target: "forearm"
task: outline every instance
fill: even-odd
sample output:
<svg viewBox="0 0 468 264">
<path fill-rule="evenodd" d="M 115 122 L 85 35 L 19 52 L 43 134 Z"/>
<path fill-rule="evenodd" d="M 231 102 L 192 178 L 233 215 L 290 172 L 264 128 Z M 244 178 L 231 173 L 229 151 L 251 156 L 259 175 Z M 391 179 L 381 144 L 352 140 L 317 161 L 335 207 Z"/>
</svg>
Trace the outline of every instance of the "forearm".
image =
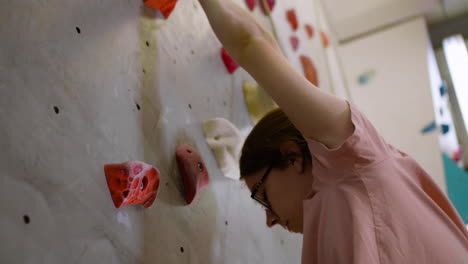
<svg viewBox="0 0 468 264">
<path fill-rule="evenodd" d="M 257 23 L 254 17 L 249 13 L 230 0 L 199 0 L 199 1 L 203 8 L 213 30 L 216 35 L 228 52 L 243 68 L 250 58 L 246 58 L 245 51 L 253 38 L 266 38 L 267 42 L 276 47 L 276 44 L 273 38 L 261 25 Z"/>
</svg>

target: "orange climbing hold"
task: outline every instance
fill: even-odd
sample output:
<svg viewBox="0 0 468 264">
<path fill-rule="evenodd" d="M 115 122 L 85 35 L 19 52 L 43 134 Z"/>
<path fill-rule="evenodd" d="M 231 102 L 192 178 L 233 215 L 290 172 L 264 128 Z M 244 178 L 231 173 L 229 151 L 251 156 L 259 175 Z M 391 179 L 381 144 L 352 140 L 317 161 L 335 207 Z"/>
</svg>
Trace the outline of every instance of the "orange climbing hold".
<svg viewBox="0 0 468 264">
<path fill-rule="evenodd" d="M 312 26 L 313 25 L 307 24 L 305 25 L 305 29 L 309 38 L 312 38 L 314 34 L 314 30 Z"/>
<path fill-rule="evenodd" d="M 316 68 L 312 61 L 309 57 L 302 55 L 300 58 L 303 68 L 304 73 L 306 78 L 314 85 L 318 87 L 319 83 L 318 80 L 318 76 Z"/>
<path fill-rule="evenodd" d="M 154 167 L 148 164 L 138 161 L 129 161 L 121 164 L 105 164 L 104 169 L 107 183 L 113 202 L 116 208 L 119 208 L 127 204 L 143 204 L 143 206 L 147 208 L 151 206 L 156 198 L 158 193 L 160 181 L 160 172 Z"/>
<path fill-rule="evenodd" d="M 289 9 L 288 11 L 287 9 L 286 15 L 287 19 L 293 30 L 294 31 L 296 31 L 298 28 L 298 22 L 296 14 L 294 9 Z"/>
<path fill-rule="evenodd" d="M 322 31 L 321 30 L 320 35 L 322 40 L 322 44 L 324 48 L 327 48 L 328 47 L 330 43 L 329 44 L 329 39 L 327 33 L 326 33 Z"/>
<path fill-rule="evenodd" d="M 144 2 L 147 6 L 160 10 L 166 19 L 168 18 L 174 9 L 176 4 L 177 4 L 177 0 L 145 0 Z"/>
</svg>

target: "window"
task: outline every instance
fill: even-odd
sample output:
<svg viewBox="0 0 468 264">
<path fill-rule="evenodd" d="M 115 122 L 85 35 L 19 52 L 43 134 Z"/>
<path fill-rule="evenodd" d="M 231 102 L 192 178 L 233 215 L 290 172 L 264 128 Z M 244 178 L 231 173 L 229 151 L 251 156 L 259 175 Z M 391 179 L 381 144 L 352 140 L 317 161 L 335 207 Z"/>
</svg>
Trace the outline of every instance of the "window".
<svg viewBox="0 0 468 264">
<path fill-rule="evenodd" d="M 465 41 L 462 35 L 456 35 L 447 38 L 443 40 L 443 48 L 454 89 L 457 102 L 459 106 L 465 129 L 468 129 L 468 53 Z"/>
</svg>

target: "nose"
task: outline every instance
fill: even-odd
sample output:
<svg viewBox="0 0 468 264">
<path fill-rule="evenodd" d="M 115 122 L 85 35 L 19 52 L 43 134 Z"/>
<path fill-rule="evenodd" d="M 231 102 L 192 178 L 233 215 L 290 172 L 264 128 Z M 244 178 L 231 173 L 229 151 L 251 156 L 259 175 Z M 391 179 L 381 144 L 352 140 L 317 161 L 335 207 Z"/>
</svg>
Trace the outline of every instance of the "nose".
<svg viewBox="0 0 468 264">
<path fill-rule="evenodd" d="M 266 210 L 266 223 L 269 228 L 270 226 L 270 228 L 278 223 L 279 217 L 274 213 L 269 210 Z"/>
</svg>

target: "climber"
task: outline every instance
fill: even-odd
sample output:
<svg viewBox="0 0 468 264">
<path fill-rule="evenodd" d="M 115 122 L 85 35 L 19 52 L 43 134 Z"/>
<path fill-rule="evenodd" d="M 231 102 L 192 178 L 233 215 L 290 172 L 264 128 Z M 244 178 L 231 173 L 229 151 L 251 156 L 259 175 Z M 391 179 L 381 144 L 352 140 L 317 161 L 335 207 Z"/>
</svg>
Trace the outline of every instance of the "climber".
<svg viewBox="0 0 468 264">
<path fill-rule="evenodd" d="M 348 102 L 315 87 L 293 68 L 282 54 L 274 38 L 248 13 L 230 0 L 199 0 L 214 32 L 227 51 L 266 91 L 275 101 L 280 108 L 269 113 L 255 126 L 245 142 L 241 153 L 240 168 L 241 176 L 252 193 L 252 198 L 264 206 L 266 214 L 266 224 L 270 227 L 277 224 L 292 232 L 303 233 L 302 263 L 468 263 L 468 233 L 460 217 L 446 196 L 415 160 L 387 143 L 370 122 L 356 107 Z"/>
</svg>

